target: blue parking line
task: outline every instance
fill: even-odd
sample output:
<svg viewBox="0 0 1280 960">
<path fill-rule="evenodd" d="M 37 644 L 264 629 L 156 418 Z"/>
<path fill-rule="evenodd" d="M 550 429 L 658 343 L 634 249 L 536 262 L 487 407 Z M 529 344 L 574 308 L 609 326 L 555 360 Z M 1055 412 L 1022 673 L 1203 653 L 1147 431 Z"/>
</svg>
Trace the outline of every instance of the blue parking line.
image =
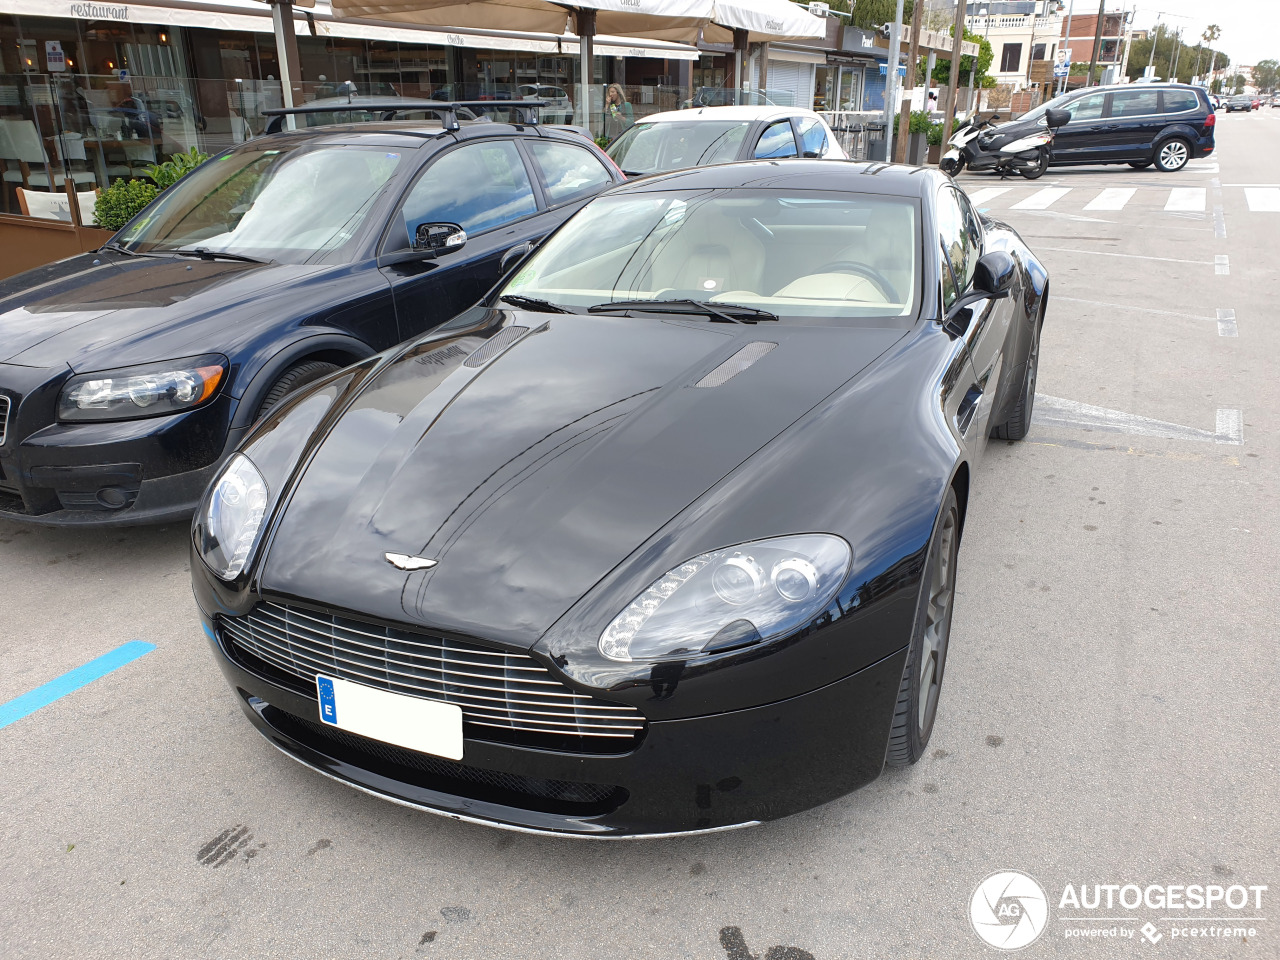
<svg viewBox="0 0 1280 960">
<path fill-rule="evenodd" d="M 140 641 L 131 641 L 27 693 L 0 705 L 0 729 L 19 720 L 156 649 L 155 645 Z"/>
</svg>

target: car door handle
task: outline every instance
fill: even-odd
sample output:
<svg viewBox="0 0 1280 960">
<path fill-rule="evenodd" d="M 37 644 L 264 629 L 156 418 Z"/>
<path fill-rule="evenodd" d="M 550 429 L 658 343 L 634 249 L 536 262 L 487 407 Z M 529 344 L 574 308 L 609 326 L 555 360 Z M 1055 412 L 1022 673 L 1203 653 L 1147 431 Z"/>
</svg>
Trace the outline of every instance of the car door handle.
<svg viewBox="0 0 1280 960">
<path fill-rule="evenodd" d="M 1113 131 L 1121 129 L 1122 124 L 1109 124 L 1101 127 L 1101 130 L 1106 131 Z"/>
</svg>

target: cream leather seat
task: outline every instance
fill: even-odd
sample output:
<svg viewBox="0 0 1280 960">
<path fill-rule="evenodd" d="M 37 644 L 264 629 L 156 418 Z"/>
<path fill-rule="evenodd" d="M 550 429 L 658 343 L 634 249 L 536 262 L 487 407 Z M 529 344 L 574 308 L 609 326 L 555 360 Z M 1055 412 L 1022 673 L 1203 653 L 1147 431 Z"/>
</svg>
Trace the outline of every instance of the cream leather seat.
<svg viewBox="0 0 1280 960">
<path fill-rule="evenodd" d="M 729 291 L 749 291 L 758 294 L 766 293 L 761 288 L 765 258 L 764 246 L 742 223 L 706 206 L 696 207 L 687 214 L 688 222 L 681 224 L 678 231 L 662 242 L 646 267 L 642 267 L 634 289 L 649 290 L 664 297 L 682 295 L 704 299 Z"/>
</svg>

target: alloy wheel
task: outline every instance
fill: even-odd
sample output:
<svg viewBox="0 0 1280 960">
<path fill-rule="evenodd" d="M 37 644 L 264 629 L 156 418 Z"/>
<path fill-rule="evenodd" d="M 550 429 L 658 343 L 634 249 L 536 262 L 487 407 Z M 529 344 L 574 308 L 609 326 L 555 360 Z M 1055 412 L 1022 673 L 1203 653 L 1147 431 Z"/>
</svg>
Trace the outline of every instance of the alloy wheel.
<svg viewBox="0 0 1280 960">
<path fill-rule="evenodd" d="M 957 526 L 957 513 L 952 509 L 945 516 L 934 540 L 934 553 L 922 648 L 918 665 L 918 727 L 923 735 L 930 729 L 936 709 L 949 635 L 954 588 Z"/>
<path fill-rule="evenodd" d="M 1167 170 L 1178 170 L 1188 162 L 1189 157 L 1186 145 L 1181 140 L 1171 140 L 1160 149 L 1160 158 L 1161 166 Z"/>
</svg>

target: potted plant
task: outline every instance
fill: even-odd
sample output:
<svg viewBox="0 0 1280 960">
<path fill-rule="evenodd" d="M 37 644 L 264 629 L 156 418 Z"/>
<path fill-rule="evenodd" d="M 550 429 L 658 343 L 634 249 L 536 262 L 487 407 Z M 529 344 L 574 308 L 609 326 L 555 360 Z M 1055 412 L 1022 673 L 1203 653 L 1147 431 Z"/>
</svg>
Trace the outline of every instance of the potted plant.
<svg viewBox="0 0 1280 960">
<path fill-rule="evenodd" d="M 925 159 L 928 133 L 932 123 L 928 112 L 922 110 L 911 112 L 909 122 L 909 135 L 906 162 L 913 164 L 922 164 Z"/>
<path fill-rule="evenodd" d="M 941 160 L 943 125 L 941 122 L 934 122 L 930 126 L 927 132 L 928 153 L 926 161 L 930 164 L 936 164 Z"/>
</svg>

